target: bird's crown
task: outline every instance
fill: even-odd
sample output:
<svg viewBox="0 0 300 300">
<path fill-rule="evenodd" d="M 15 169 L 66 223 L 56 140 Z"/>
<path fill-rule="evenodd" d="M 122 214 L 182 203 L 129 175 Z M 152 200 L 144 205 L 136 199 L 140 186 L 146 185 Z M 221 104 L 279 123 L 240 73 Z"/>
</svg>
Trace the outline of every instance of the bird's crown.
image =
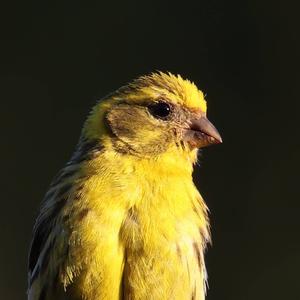
<svg viewBox="0 0 300 300">
<path fill-rule="evenodd" d="M 186 79 L 184 79 L 179 75 L 175 75 L 171 73 L 158 72 L 156 73 L 151 73 L 150 75 L 142 76 L 136 79 L 132 82 L 125 86 L 119 89 L 117 92 L 118 95 L 126 95 L 129 100 L 138 101 L 146 97 L 154 100 L 161 97 L 166 99 L 176 104 L 182 105 L 188 108 L 196 109 L 200 109 L 204 112 L 206 112 L 206 102 L 203 93 L 197 87 L 194 83 Z"/>
</svg>

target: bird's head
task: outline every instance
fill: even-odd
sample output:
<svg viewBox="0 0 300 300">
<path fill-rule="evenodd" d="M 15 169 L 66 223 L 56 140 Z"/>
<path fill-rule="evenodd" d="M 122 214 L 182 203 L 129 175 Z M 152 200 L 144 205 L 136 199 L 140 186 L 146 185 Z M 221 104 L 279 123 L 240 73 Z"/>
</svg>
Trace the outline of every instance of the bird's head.
<svg viewBox="0 0 300 300">
<path fill-rule="evenodd" d="M 221 143 L 222 141 L 219 133 L 206 116 L 207 109 L 203 94 L 192 82 L 185 80 L 180 76 L 160 72 L 139 78 L 106 97 L 95 106 L 85 124 L 83 131 L 84 137 L 88 139 L 99 139 L 104 145 L 108 145 L 118 152 L 143 157 L 156 157 L 165 153 L 179 152 L 196 155 L 197 149 L 213 144 Z"/>
</svg>

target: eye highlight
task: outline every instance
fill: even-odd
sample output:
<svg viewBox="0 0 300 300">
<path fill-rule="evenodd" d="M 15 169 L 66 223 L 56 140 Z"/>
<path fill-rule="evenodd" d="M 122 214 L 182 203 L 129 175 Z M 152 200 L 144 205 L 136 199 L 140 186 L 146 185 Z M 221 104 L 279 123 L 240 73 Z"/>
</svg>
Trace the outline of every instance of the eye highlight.
<svg viewBox="0 0 300 300">
<path fill-rule="evenodd" d="M 167 118 L 171 113 L 172 111 L 171 105 L 165 102 L 161 101 L 159 102 L 158 102 L 148 105 L 148 109 L 151 115 L 152 115 L 156 118 L 163 119 Z"/>
</svg>

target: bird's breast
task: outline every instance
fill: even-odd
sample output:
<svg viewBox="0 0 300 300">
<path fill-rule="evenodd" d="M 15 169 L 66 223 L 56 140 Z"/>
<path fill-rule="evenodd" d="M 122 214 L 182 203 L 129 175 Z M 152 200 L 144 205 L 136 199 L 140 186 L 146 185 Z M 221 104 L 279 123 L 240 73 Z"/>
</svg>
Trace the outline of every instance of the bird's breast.
<svg viewBox="0 0 300 300">
<path fill-rule="evenodd" d="M 203 286 L 205 273 L 204 264 L 202 257 L 202 239 L 199 228 L 199 224 L 195 212 L 192 208 L 192 204 L 185 206 L 176 198 L 172 199 L 178 203 L 181 207 L 176 209 L 172 206 L 167 205 L 168 200 L 161 198 L 160 204 L 155 200 L 145 205 L 141 204 L 130 208 L 122 224 L 120 232 L 120 237 L 125 249 L 124 265 L 124 272 L 125 288 L 129 294 L 134 294 L 134 299 L 146 299 L 148 295 L 152 295 L 154 299 L 191 299 L 193 294 L 199 299 L 203 299 Z M 188 203 L 190 199 L 180 199 Z"/>
</svg>

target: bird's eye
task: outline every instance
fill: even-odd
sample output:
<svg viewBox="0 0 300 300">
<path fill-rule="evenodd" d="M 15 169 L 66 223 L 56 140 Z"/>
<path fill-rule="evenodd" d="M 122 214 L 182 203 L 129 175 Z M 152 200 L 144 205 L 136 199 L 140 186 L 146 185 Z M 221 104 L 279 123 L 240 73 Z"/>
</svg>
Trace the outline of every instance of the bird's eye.
<svg viewBox="0 0 300 300">
<path fill-rule="evenodd" d="M 148 107 L 149 112 L 156 118 L 164 119 L 170 115 L 171 111 L 171 107 L 168 103 L 164 102 L 156 102 L 158 103 L 150 104 Z"/>
</svg>

